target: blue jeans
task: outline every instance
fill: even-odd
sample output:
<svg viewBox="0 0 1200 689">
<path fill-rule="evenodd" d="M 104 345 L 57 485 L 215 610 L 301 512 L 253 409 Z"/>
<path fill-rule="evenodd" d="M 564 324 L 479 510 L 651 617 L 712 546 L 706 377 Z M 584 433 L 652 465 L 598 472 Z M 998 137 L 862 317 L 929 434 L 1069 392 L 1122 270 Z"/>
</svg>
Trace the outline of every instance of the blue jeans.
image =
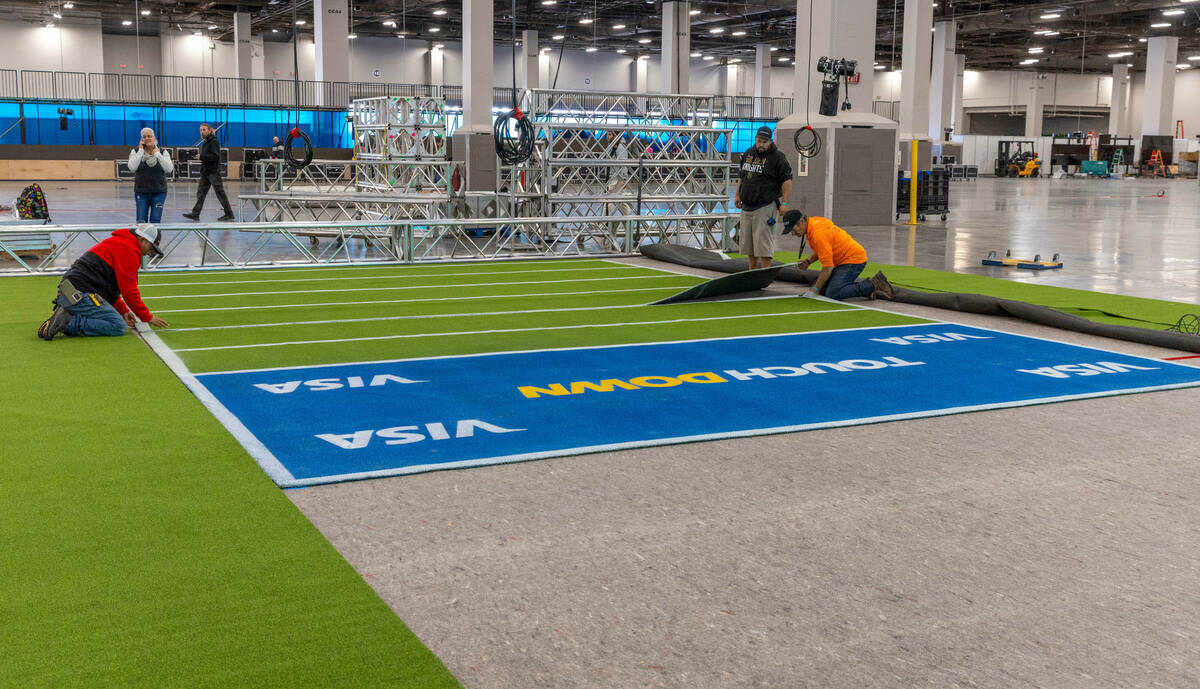
<svg viewBox="0 0 1200 689">
<path fill-rule="evenodd" d="M 166 197 L 166 192 L 158 193 L 135 193 L 136 211 L 136 222 L 141 223 L 149 222 L 154 223 L 160 222 Z"/>
<path fill-rule="evenodd" d="M 859 264 L 846 264 L 835 267 L 828 281 L 821 292 L 824 295 L 836 300 L 843 300 L 856 297 L 869 298 L 874 291 L 874 284 L 868 279 L 856 280 L 864 268 L 866 263 Z"/>
<path fill-rule="evenodd" d="M 70 336 L 119 336 L 124 334 L 128 328 L 122 316 L 99 295 L 84 292 L 83 299 L 71 307 L 65 297 L 59 295 L 56 302 L 74 316 L 66 326 L 65 333 Z"/>
</svg>

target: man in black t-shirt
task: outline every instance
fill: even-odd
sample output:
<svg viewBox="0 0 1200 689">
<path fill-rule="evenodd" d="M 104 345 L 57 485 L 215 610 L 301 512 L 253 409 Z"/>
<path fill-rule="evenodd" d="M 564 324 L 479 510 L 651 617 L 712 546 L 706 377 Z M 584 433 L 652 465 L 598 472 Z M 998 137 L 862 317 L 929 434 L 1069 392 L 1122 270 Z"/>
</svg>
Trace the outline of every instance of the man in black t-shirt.
<svg viewBox="0 0 1200 689">
<path fill-rule="evenodd" d="M 788 211 L 792 180 L 792 170 L 785 157 L 773 143 L 771 128 L 764 126 L 757 131 L 754 146 L 742 154 L 739 165 L 739 181 L 735 198 L 735 206 L 742 210 L 738 234 L 740 251 L 748 257 L 749 270 L 769 266 L 773 260 L 775 235 L 772 221 L 775 217 L 778 201 L 780 211 Z"/>
</svg>

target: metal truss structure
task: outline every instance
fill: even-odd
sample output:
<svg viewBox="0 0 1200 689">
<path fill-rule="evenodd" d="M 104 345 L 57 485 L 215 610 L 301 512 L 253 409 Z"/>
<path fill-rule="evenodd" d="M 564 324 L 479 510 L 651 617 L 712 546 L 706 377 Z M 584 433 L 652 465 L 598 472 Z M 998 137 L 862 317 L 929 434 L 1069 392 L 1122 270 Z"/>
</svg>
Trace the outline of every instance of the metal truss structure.
<svg viewBox="0 0 1200 689">
<path fill-rule="evenodd" d="M 714 125 L 715 117 L 720 110 L 720 97 L 701 95 L 657 94 L 617 92 L 534 89 L 524 92 L 521 107 L 538 122 L 567 122 L 599 125 L 615 123 L 671 123 L 710 127 Z"/>
<path fill-rule="evenodd" d="M 538 257 L 616 256 L 634 254 L 642 243 L 668 242 L 701 247 L 719 246 L 737 216 L 726 212 L 695 215 L 509 218 L 431 219 L 387 219 L 340 222 L 284 222 L 228 224 L 163 224 L 163 256 L 147 264 L 144 270 L 256 268 L 289 265 L 342 265 L 366 263 L 409 263 L 455 260 L 487 260 Z M 9 245 L 9 238 L 27 233 L 27 227 L 0 225 L 0 252 L 14 260 L 0 264 L 0 275 L 29 274 L 56 274 L 64 272 L 74 259 L 122 225 L 42 225 L 55 241 L 53 250 L 38 259 L 26 261 L 18 247 Z M 336 237 L 336 241 L 316 246 L 307 240 L 313 236 Z"/>
<path fill-rule="evenodd" d="M 445 159 L 449 132 L 445 98 L 428 96 L 402 97 L 386 96 L 358 99 L 351 102 L 351 107 L 354 136 L 355 158 L 361 160 Z"/>
</svg>

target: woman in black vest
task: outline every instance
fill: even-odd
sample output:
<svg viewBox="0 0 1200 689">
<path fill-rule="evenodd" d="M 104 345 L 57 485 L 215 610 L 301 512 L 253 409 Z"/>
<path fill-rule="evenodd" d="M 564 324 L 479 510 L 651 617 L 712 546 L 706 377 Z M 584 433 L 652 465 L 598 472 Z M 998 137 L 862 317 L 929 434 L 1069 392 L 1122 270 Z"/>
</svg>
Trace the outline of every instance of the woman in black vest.
<svg viewBox="0 0 1200 689">
<path fill-rule="evenodd" d="M 128 164 L 135 177 L 136 222 L 141 223 L 159 223 L 167 194 L 167 176 L 173 173 L 173 163 L 163 150 L 158 147 L 154 131 L 148 127 L 141 130 L 141 141 L 138 147 L 133 149 L 130 154 Z"/>
</svg>

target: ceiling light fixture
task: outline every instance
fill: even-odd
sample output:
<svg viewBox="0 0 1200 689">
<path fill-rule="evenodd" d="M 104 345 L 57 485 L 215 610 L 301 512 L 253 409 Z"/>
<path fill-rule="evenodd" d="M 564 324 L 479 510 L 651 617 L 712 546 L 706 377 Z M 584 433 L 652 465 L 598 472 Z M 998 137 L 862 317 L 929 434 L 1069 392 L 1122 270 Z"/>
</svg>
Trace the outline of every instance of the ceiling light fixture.
<svg viewBox="0 0 1200 689">
<path fill-rule="evenodd" d="M 1022 65 L 1027 65 L 1037 63 L 1040 61 L 1037 59 L 1025 59 L 1027 60 L 1023 60 L 1019 63 Z"/>
<path fill-rule="evenodd" d="M 544 6 L 548 6 L 556 4 L 557 0 L 542 0 L 541 3 Z"/>
<path fill-rule="evenodd" d="M 347 35 L 347 40 L 353 40 L 358 38 L 357 34 L 353 33 Z"/>
<path fill-rule="evenodd" d="M 552 36 L 552 40 L 559 41 L 564 40 L 565 36 L 561 34 L 557 34 Z"/>
<path fill-rule="evenodd" d="M 1049 30 L 1040 30 L 1034 32 L 1034 35 L 1045 35 L 1051 33 Z"/>
<path fill-rule="evenodd" d="M 1061 17 L 1061 13 L 1049 13 L 1040 15 L 1040 18 L 1044 20 L 1057 19 Z"/>
<path fill-rule="evenodd" d="M 592 53 L 597 52 L 598 48 L 594 46 L 590 46 L 585 49 L 585 52 Z"/>
<path fill-rule="evenodd" d="M 66 9 L 70 9 L 74 8 L 74 3 L 72 2 L 66 2 L 68 3 L 64 3 L 63 8 Z"/>
<path fill-rule="evenodd" d="M 1184 14 L 1186 10 L 1180 9 L 1168 9 L 1170 10 L 1165 10 L 1161 13 L 1165 16 L 1175 16 Z"/>
<path fill-rule="evenodd" d="M 1187 60 L 1192 61 L 1200 61 L 1200 55 L 1193 55 L 1195 56 L 1190 56 L 1186 58 Z"/>
<path fill-rule="evenodd" d="M 627 50 L 623 48 L 621 48 L 616 50 L 616 52 L 619 54 L 623 54 L 627 53 Z"/>
<path fill-rule="evenodd" d="M 216 25 L 210 25 L 207 27 L 209 31 L 217 29 L 219 27 Z"/>
<path fill-rule="evenodd" d="M 746 35 L 746 31 L 742 30 L 738 30 L 731 33 L 732 36 L 742 36 Z"/>
<path fill-rule="evenodd" d="M 297 20 L 294 25 L 301 26 L 302 26 L 306 24 L 306 20 Z"/>
<path fill-rule="evenodd" d="M 727 63 L 732 64 L 741 62 L 740 58 L 733 58 L 727 61 L 729 62 Z"/>
<path fill-rule="evenodd" d="M 708 61 L 710 61 L 714 59 L 714 57 L 710 55 L 707 55 L 703 57 L 703 60 Z"/>
<path fill-rule="evenodd" d="M 720 34 L 724 32 L 724 28 L 718 27 L 709 30 L 710 35 L 711 34 Z"/>
<path fill-rule="evenodd" d="M 123 26 L 129 26 L 133 24 L 133 20 L 122 20 L 122 22 L 121 22 Z"/>
<path fill-rule="evenodd" d="M 1044 48 L 1040 47 L 1036 47 L 1034 48 L 1030 48 L 1028 49 L 1028 53 L 1033 54 L 1041 54 L 1044 50 Z"/>
<path fill-rule="evenodd" d="M 45 24 L 46 29 L 47 28 L 55 28 L 55 24 L 53 22 L 49 22 Z"/>
<path fill-rule="evenodd" d="M 649 38 L 641 38 L 643 39 L 638 39 L 638 43 L 641 44 L 648 44 L 653 40 Z"/>
<path fill-rule="evenodd" d="M 446 14 L 448 12 L 444 9 L 440 9 L 434 10 L 432 14 L 436 16 L 442 16 Z"/>
<path fill-rule="evenodd" d="M 61 19 L 62 17 L 62 15 L 61 14 L 56 12 L 52 16 L 56 19 Z"/>
<path fill-rule="evenodd" d="M 770 50 L 770 52 L 776 52 L 780 49 L 777 47 L 771 47 Z"/>
<path fill-rule="evenodd" d="M 271 33 L 278 33 L 278 29 L 274 28 L 272 28 L 271 31 Z"/>
<path fill-rule="evenodd" d="M 689 11 L 689 15 L 694 16 L 701 14 L 701 10 L 699 9 L 692 9 Z M 1187 1 L 1191 1 L 1189 0 L 1184 0 Z"/>
<path fill-rule="evenodd" d="M 585 25 L 593 23 L 594 19 L 585 17 L 579 20 L 579 23 Z"/>
<path fill-rule="evenodd" d="M 1112 58 L 1120 58 L 1129 56 L 1134 54 L 1128 51 L 1120 51 L 1122 52 L 1111 53 L 1106 56 Z"/>
<path fill-rule="evenodd" d="M 395 27 L 397 23 L 393 20 L 386 20 L 381 23 L 385 26 L 391 27 Z"/>
<path fill-rule="evenodd" d="M 702 53 L 696 52 L 694 52 L 690 54 L 691 59 L 692 58 L 697 58 L 702 56 Z"/>
<path fill-rule="evenodd" d="M 152 13 L 151 12 L 150 10 L 141 10 L 140 14 L 143 16 L 148 16 Z"/>
<path fill-rule="evenodd" d="M 778 58 L 778 62 L 785 63 L 789 61 L 789 58 L 785 57 L 780 57 L 782 58 Z"/>
<path fill-rule="evenodd" d="M 627 28 L 625 24 L 616 24 L 611 27 L 615 30 L 619 30 Z"/>
<path fill-rule="evenodd" d="M 875 65 L 874 68 L 876 70 L 882 70 L 886 69 L 886 66 L 882 65 Z"/>
<path fill-rule="evenodd" d="M 1048 37 L 1060 35 L 1060 32 L 1056 31 L 1049 31 L 1044 34 L 1044 36 Z"/>
<path fill-rule="evenodd" d="M 1187 64 L 1177 64 L 1177 69 L 1187 69 L 1191 68 L 1191 65 Z"/>
<path fill-rule="evenodd" d="M 1161 22 L 1157 23 L 1150 24 L 1151 28 L 1166 28 L 1171 26 L 1171 23 Z"/>
<path fill-rule="evenodd" d="M 429 33 L 437 33 L 441 31 L 440 27 L 439 27 L 433 26 L 435 27 L 430 27 L 428 30 Z"/>
</svg>

